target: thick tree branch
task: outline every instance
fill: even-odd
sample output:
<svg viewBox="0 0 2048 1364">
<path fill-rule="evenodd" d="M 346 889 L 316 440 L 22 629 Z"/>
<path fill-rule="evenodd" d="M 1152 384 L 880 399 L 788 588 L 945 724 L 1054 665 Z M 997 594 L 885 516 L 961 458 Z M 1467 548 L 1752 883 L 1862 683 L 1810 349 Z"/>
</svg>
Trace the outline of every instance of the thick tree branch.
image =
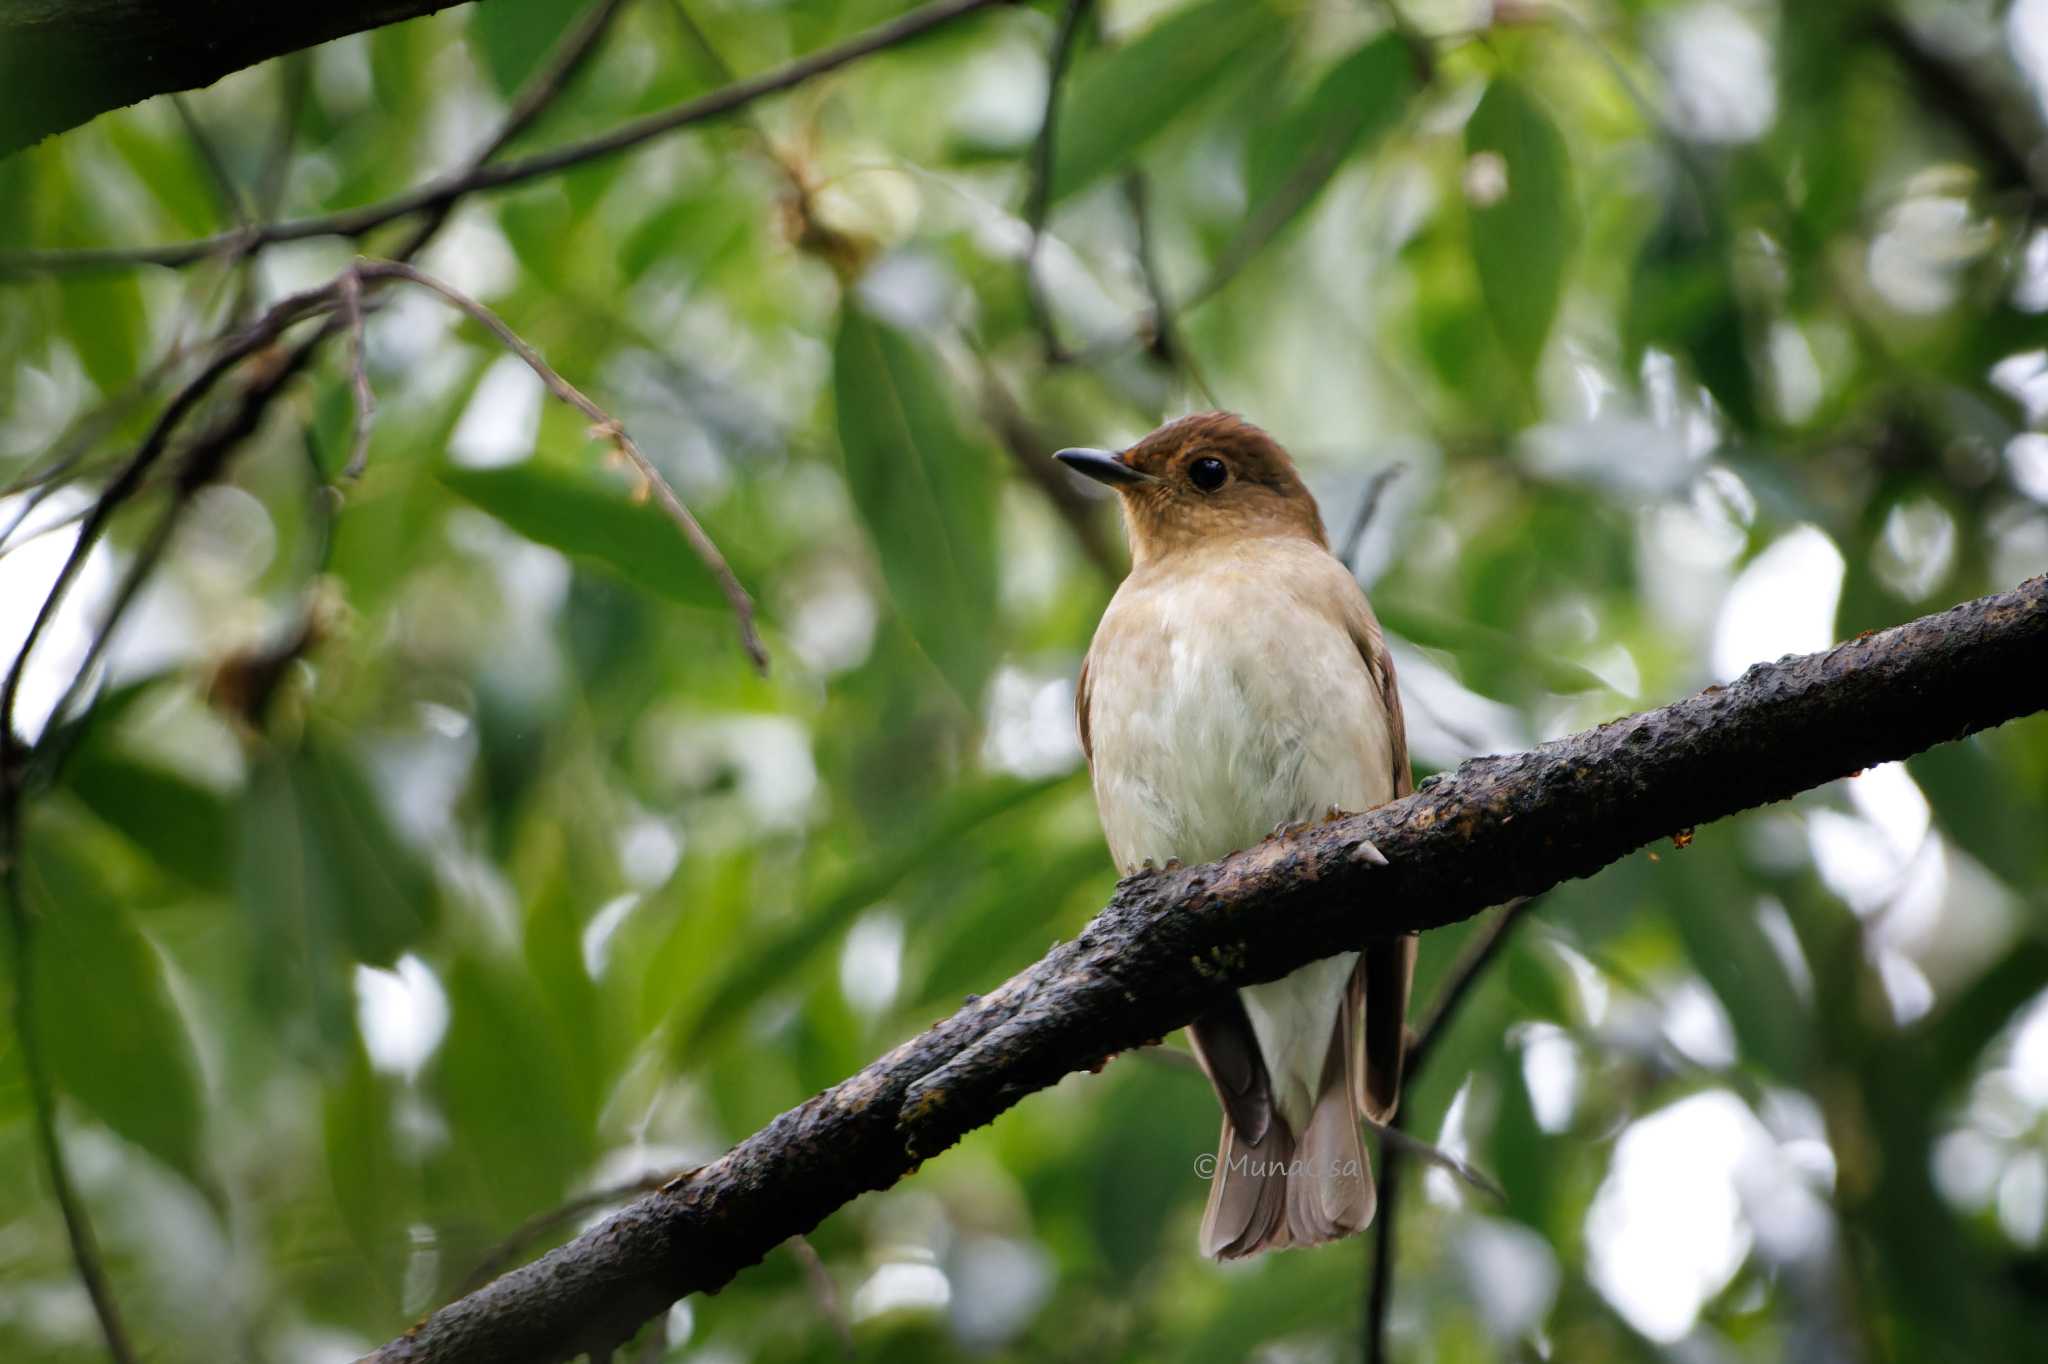
<svg viewBox="0 0 2048 1364">
<path fill-rule="evenodd" d="M 438 1312 L 373 1356 L 378 1361 L 549 1361 L 610 1349 L 682 1294 L 717 1289 L 789 1236 L 806 1231 L 864 1191 L 886 1188 L 1029 1094 L 1182 1026 L 1234 986 L 1275 979 L 1308 961 L 1359 946 L 1375 934 L 1434 928 L 1591 872 L 1655 840 L 2048 707 L 2048 576 L 2015 589 L 1815 654 L 1752 668 L 1740 681 L 1519 754 L 1474 759 L 1403 800 L 1203 865 L 1129 877 L 1081 936 L 830 1090 L 785 1113 L 723 1157 L 630 1206 L 605 1224 Z"/>
<path fill-rule="evenodd" d="M 352 33 L 370 30 L 449 7 L 455 0 L 362 0 L 330 5 L 225 5 L 203 0 L 0 0 L 0 157 L 102 113 L 155 95 L 205 86 L 235 70 Z"/>
</svg>

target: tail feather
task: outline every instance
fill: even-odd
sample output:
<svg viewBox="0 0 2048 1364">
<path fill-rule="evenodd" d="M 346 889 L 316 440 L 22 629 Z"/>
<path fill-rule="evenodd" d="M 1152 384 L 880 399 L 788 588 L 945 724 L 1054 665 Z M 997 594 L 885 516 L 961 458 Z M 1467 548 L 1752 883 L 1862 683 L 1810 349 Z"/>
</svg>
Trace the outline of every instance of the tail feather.
<svg viewBox="0 0 2048 1364">
<path fill-rule="evenodd" d="M 1287 1179 L 1287 1223 L 1294 1244 L 1311 1245 L 1337 1240 L 1369 1225 L 1376 1208 L 1376 1191 L 1361 1139 L 1356 1112 L 1344 1071 L 1334 1066 L 1298 1145 Z"/>
<path fill-rule="evenodd" d="M 1315 1106 L 1298 1141 L 1277 1111 L 1256 1143 L 1243 1139 L 1226 1113 L 1201 1236 L 1202 1252 L 1216 1259 L 1234 1259 L 1273 1249 L 1320 1244 L 1340 1239 L 1368 1226 L 1376 1210 L 1376 1191 L 1357 1122 L 1357 1081 L 1363 1068 L 1358 1054 L 1362 1043 L 1355 1008 L 1341 1010 L 1329 1049 Z"/>
<path fill-rule="evenodd" d="M 1200 1236 L 1203 1253 L 1218 1260 L 1234 1259 L 1291 1245 L 1287 1203 L 1287 1169 L 1293 1153 L 1293 1141 L 1284 1119 L 1275 1113 L 1258 1143 L 1241 1140 L 1226 1113 L 1222 1123 L 1214 1172 Z"/>
</svg>

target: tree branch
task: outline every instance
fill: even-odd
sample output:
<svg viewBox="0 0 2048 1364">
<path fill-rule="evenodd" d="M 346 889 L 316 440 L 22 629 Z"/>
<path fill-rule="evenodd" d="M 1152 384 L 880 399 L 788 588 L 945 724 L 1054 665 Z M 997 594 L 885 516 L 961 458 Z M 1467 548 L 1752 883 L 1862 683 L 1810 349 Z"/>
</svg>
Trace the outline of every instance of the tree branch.
<svg viewBox="0 0 2048 1364">
<path fill-rule="evenodd" d="M 417 213 L 439 213 L 464 195 L 531 181 L 629 149 L 683 127 L 724 116 L 763 98 L 907 41 L 965 15 L 994 5 L 1004 0 L 939 0 L 767 73 L 736 82 L 664 110 L 628 122 L 597 136 L 518 159 L 469 166 L 384 201 L 333 214 L 276 223 L 165 246 L 0 253 L 0 271 L 27 272 L 42 270 L 127 267 L 146 264 L 181 266 L 231 252 L 254 250 L 273 243 L 325 236 L 360 237 L 383 225 Z"/>
<path fill-rule="evenodd" d="M 1655 840 L 2048 707 L 2048 576 L 1819 654 L 1756 666 L 1735 683 L 1518 754 L 1474 759 L 1402 800 L 1204 865 L 1130 876 L 1081 936 L 831 1089 L 782 1115 L 721 1158 L 628 1207 L 606 1223 L 435 1314 L 372 1356 L 378 1362 L 548 1361 L 611 1349 L 682 1294 L 713 1289 L 863 1192 L 888 1187 L 1031 1093 L 1178 1028 L 1237 986 L 1276 979 L 1309 961 L 1359 947 L 1376 935 L 1434 928 L 1591 872 Z M 1359 854 L 1369 842 L 1386 865 Z"/>
<path fill-rule="evenodd" d="M 0 5 L 0 133 L 0 157 L 85 122 L 103 112 L 156 95 L 201 87 L 241 68 L 346 35 L 378 28 L 446 8 L 456 0 L 355 0 L 346 4 L 222 6 L 209 0 L 5 0 Z"/>
</svg>

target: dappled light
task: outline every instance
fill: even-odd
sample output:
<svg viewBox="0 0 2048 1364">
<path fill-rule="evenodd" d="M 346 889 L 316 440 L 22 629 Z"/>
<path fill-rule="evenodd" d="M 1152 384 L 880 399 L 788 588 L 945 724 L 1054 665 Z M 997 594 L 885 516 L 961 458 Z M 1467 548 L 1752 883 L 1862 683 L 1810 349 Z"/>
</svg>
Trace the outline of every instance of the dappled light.
<svg viewBox="0 0 2048 1364">
<path fill-rule="evenodd" d="M 558 1359 L 753 1364 L 838 1360 L 1691 1361 L 2019 1360 L 2048 1338 L 2048 728 L 2048 674 L 1986 665 L 2036 638 L 2048 555 L 2048 2 L 1709 0 L 833 0 L 491 0 L 279 12 L 272 52 L 218 14 L 220 70 L 47 62 L 63 108 L 15 109 L 17 22 L 0 13 L 0 842 L 9 920 L 0 1110 L 0 1360 Z M 1385 638 L 1418 795 L 1384 826 L 1333 809 L 1228 865 L 1117 868 L 1093 800 L 1081 660 L 1130 563 L 1116 492 L 1051 460 L 1055 449 L 1123 451 L 1170 419 L 1236 411 L 1286 448 Z M 1180 1025 L 1317 954 L 1364 946 L 1378 917 L 1421 931 L 1399 1108 L 1362 1128 L 1379 1202 L 1362 1236 L 1221 1265 L 1200 1252 L 1218 1109 Z M 1183 700 L 1186 620 L 1121 682 L 1116 711 L 1141 726 Z M 1291 638 L 1222 690 L 1231 706 L 1311 653 Z M 1323 760 L 1266 715 L 1249 745 L 1269 767 Z M 1206 750 L 1234 791 L 1268 774 Z M 1139 803 L 1164 810 L 1171 781 L 1141 771 Z"/>
</svg>

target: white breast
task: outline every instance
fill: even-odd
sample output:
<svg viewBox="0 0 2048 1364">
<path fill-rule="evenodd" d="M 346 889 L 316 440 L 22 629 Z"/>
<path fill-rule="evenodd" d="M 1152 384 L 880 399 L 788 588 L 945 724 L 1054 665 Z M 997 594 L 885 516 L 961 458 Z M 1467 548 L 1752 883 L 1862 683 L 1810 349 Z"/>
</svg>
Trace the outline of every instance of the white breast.
<svg viewBox="0 0 2048 1364">
<path fill-rule="evenodd" d="M 1126 874 L 1148 861 L 1204 862 L 1253 845 L 1283 823 L 1321 819 L 1331 806 L 1356 812 L 1393 796 L 1390 729 L 1377 687 L 1340 616 L 1314 607 L 1311 589 L 1356 592 L 1346 573 L 1325 552 L 1281 548 L 1282 564 L 1219 563 L 1212 572 L 1128 580 L 1102 621 L 1089 660 L 1091 762 L 1099 810 L 1112 856 Z M 1355 958 L 1354 954 L 1311 965 L 1283 980 L 1241 991 L 1281 1109 L 1298 1133 L 1313 1104 L 1344 984 Z M 1275 591 L 1274 573 L 1284 566 L 1289 590 Z"/>
<path fill-rule="evenodd" d="M 1147 860 L 1208 861 L 1257 842 L 1282 823 L 1321 818 L 1331 806 L 1358 811 L 1391 799 L 1393 784 L 1387 717 L 1356 643 L 1338 621 L 1285 600 L 1274 601 L 1221 573 L 1120 594 L 1106 615 L 1090 657 L 1092 769 L 1107 841 L 1120 869 L 1129 873 Z"/>
</svg>

